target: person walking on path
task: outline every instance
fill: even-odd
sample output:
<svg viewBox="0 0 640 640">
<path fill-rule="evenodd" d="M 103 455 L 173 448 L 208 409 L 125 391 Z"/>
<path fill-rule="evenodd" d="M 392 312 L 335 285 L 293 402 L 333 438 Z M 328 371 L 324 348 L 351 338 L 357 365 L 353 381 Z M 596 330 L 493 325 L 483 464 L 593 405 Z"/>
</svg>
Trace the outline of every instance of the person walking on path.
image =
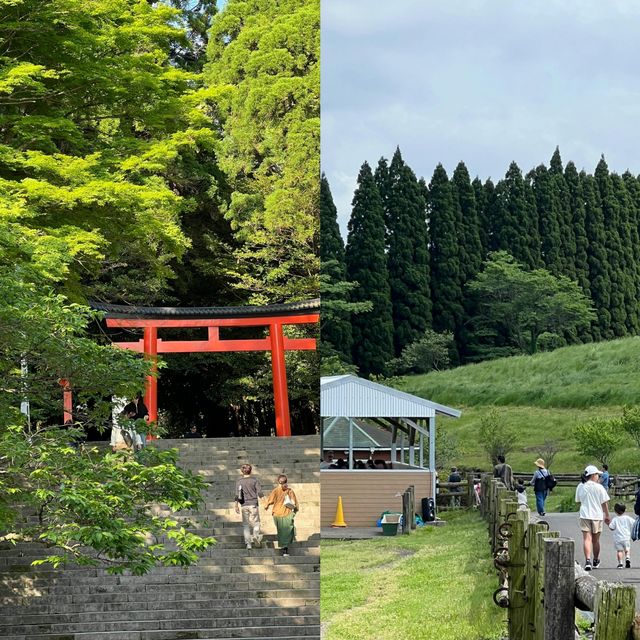
<svg viewBox="0 0 640 640">
<path fill-rule="evenodd" d="M 608 525 L 610 521 L 608 508 L 609 496 L 607 492 L 599 482 L 600 471 L 593 465 L 589 465 L 585 468 L 584 475 L 586 482 L 577 485 L 575 497 L 575 502 L 580 504 L 579 522 L 583 537 L 583 547 L 585 559 L 585 570 L 589 571 L 600 564 L 600 537 L 603 527 L 603 522 Z"/>
<path fill-rule="evenodd" d="M 533 485 L 536 498 L 536 507 L 537 513 L 541 516 L 545 516 L 545 502 L 548 494 L 547 483 L 548 471 L 545 467 L 545 462 L 542 458 L 538 458 L 534 463 L 537 468 L 529 484 Z"/>
<path fill-rule="evenodd" d="M 295 541 L 295 531 L 294 518 L 299 509 L 298 500 L 293 490 L 288 487 L 288 480 L 286 475 L 283 474 L 278 476 L 278 486 L 272 491 L 267 500 L 265 508 L 268 512 L 269 506 L 273 506 L 272 513 L 277 532 L 278 544 L 283 556 L 289 556 L 289 546 Z"/>
<path fill-rule="evenodd" d="M 237 514 L 242 513 L 243 533 L 245 545 L 248 550 L 252 550 L 252 543 L 257 546 L 261 546 L 262 538 L 258 499 L 263 497 L 261 486 L 258 479 L 251 476 L 252 468 L 251 464 L 244 464 L 241 468 L 242 477 L 236 482 L 235 510 Z"/>
<path fill-rule="evenodd" d="M 506 463 L 504 455 L 498 455 L 497 458 L 498 463 L 494 467 L 493 477 L 501 480 L 508 490 L 514 490 L 515 488 L 513 480 L 513 474 L 512 467 Z"/>
<path fill-rule="evenodd" d="M 462 478 L 457 468 L 458 467 L 452 467 L 451 472 L 448 478 L 448 483 L 457 483 L 462 482 Z M 451 506 L 460 506 L 460 495 L 452 495 L 451 500 Z M 460 486 L 458 486 L 449 489 L 451 494 L 460 494 L 462 490 Z"/>
<path fill-rule="evenodd" d="M 631 530 L 636 520 L 625 514 L 626 508 L 624 504 L 615 503 L 614 510 L 616 514 L 609 524 L 609 528 L 613 531 L 613 537 L 618 563 L 616 568 L 631 568 L 630 554 L 631 542 Z M 626 563 L 623 566 L 623 557 Z"/>
<path fill-rule="evenodd" d="M 608 465 L 603 463 L 602 468 L 602 475 L 600 476 L 599 483 L 608 491 L 610 487 L 610 476 L 608 470 Z"/>
<path fill-rule="evenodd" d="M 516 497 L 518 505 L 518 510 L 524 510 L 528 509 L 528 505 L 526 489 L 523 480 L 519 478 L 516 488 Z"/>
<path fill-rule="evenodd" d="M 122 411 L 125 418 L 136 422 L 132 429 L 132 433 L 134 440 L 135 449 L 139 450 L 146 446 L 146 441 L 147 433 L 143 425 L 142 419 L 148 422 L 149 418 L 149 413 L 140 393 L 136 397 L 127 404 Z"/>
</svg>

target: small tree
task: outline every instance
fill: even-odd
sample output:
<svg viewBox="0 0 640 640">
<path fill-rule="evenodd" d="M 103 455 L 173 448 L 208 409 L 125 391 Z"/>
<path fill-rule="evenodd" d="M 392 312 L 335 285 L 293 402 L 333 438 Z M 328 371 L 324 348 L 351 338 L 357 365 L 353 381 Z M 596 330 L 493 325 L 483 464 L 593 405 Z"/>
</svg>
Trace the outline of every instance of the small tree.
<svg viewBox="0 0 640 640">
<path fill-rule="evenodd" d="M 400 357 L 390 361 L 388 367 L 392 375 L 415 374 L 425 373 L 434 370 L 439 370 L 448 366 L 450 361 L 449 353 L 453 343 L 453 334 L 449 332 L 438 333 L 428 328 L 419 340 L 415 341 L 404 348 Z"/>
<path fill-rule="evenodd" d="M 584 457 L 598 460 L 602 464 L 608 464 L 615 451 L 620 447 L 623 441 L 623 437 L 620 431 L 621 421 L 617 419 L 595 418 L 588 422 L 579 425 L 574 428 L 574 437 L 576 441 L 578 450 Z"/>
<path fill-rule="evenodd" d="M 460 455 L 461 451 L 457 438 L 454 436 L 438 422 L 436 425 L 436 448 L 435 452 L 437 469 L 445 469 L 449 468 L 454 460 Z"/>
<path fill-rule="evenodd" d="M 492 465 L 497 464 L 499 455 L 507 456 L 507 454 L 515 449 L 515 444 L 517 440 L 517 435 L 514 430 L 506 425 L 503 419 L 494 408 L 489 413 L 481 418 L 481 424 L 479 434 L 480 441 L 484 450 L 488 455 Z"/>
<path fill-rule="evenodd" d="M 545 460 L 547 469 L 550 468 L 557 453 L 559 449 L 557 442 L 550 440 L 545 440 L 542 445 L 539 445 L 536 450 L 537 455 L 544 460 Z"/>
<path fill-rule="evenodd" d="M 631 436 L 638 447 L 640 447 L 640 407 L 624 406 L 623 413 L 620 424 L 623 430 Z"/>
<path fill-rule="evenodd" d="M 527 270 L 505 251 L 499 251 L 491 254 L 484 266 L 484 270 L 468 285 L 470 291 L 477 296 L 479 313 L 477 320 L 478 327 L 490 327 L 514 341 L 523 353 L 533 354 L 538 351 L 540 336 L 546 333 L 552 334 L 575 333 L 580 327 L 586 327 L 595 316 L 590 301 L 575 282 L 564 276 L 555 276 L 545 269 Z"/>
</svg>

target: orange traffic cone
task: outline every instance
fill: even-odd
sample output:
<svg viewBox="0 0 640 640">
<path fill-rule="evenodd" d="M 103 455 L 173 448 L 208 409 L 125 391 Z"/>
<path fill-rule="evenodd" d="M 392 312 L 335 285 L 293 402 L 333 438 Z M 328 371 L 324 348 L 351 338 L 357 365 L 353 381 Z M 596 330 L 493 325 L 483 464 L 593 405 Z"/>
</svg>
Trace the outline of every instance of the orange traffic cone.
<svg viewBox="0 0 640 640">
<path fill-rule="evenodd" d="M 347 526 L 344 520 L 342 501 L 341 496 L 339 496 L 337 506 L 336 513 L 334 521 L 331 526 L 334 527 L 347 527 Z"/>
</svg>

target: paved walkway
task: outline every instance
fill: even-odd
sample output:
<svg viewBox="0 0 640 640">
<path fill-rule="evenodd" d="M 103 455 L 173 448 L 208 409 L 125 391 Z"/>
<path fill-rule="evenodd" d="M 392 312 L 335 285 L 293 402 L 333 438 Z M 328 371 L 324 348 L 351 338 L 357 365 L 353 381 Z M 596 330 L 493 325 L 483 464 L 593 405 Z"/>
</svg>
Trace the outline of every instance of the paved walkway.
<svg viewBox="0 0 640 640">
<path fill-rule="evenodd" d="M 631 542 L 631 555 L 632 569 L 617 569 L 616 553 L 613 544 L 613 534 L 606 525 L 600 539 L 601 543 L 601 565 L 590 573 L 597 579 L 612 582 L 631 584 L 636 587 L 636 610 L 640 612 L 640 543 Z M 575 559 L 584 567 L 584 556 L 582 546 L 582 534 L 579 528 L 578 519 L 578 513 L 547 513 L 543 520 L 548 522 L 552 531 L 559 531 L 561 536 L 575 539 Z M 532 522 L 537 518 L 535 511 L 532 515 Z"/>
</svg>

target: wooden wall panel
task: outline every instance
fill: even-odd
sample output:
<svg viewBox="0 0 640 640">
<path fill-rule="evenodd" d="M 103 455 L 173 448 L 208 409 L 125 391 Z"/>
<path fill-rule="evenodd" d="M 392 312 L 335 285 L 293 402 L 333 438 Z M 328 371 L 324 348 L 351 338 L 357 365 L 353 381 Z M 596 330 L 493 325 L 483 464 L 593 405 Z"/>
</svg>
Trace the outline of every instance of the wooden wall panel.
<svg viewBox="0 0 640 640">
<path fill-rule="evenodd" d="M 321 527 L 329 527 L 334 520 L 339 495 L 342 497 L 344 517 L 347 526 L 362 527 L 375 526 L 380 514 L 386 510 L 402 512 L 402 497 L 395 494 L 402 494 L 409 485 L 415 485 L 416 512 L 420 512 L 422 497 L 432 497 L 431 472 L 425 471 L 399 471 L 389 470 L 371 471 L 359 470 L 353 471 L 332 470 L 320 472 L 321 496 Z"/>
</svg>

